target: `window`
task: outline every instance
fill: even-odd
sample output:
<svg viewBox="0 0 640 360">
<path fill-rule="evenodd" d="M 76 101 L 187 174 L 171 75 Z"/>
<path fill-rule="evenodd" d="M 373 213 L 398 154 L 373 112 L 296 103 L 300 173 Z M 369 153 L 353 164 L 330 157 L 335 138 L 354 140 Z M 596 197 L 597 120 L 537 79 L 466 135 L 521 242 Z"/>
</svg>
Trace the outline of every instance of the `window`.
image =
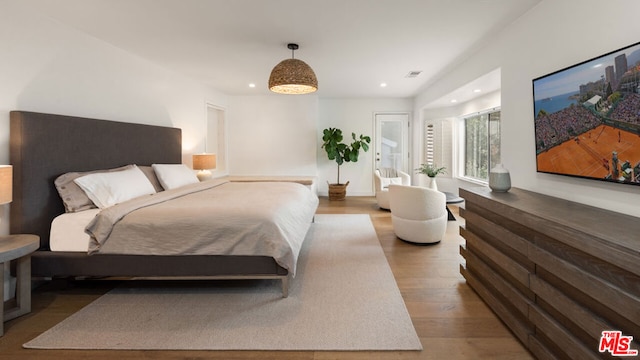
<svg viewBox="0 0 640 360">
<path fill-rule="evenodd" d="M 424 123 L 424 131 L 423 135 L 424 139 L 422 158 L 421 162 L 429 164 L 433 164 L 439 167 L 446 167 L 446 172 L 442 176 L 452 176 L 457 173 L 453 169 L 453 159 L 454 155 L 453 142 L 453 124 L 454 118 L 445 118 L 441 119 L 427 119 Z"/>
<path fill-rule="evenodd" d="M 429 124 L 425 126 L 425 163 L 432 164 L 434 163 L 434 150 L 435 152 L 434 145 L 435 145 L 434 140 L 434 128 L 433 124 Z"/>
<path fill-rule="evenodd" d="M 464 118 L 464 151 L 462 151 L 464 168 L 464 177 L 479 181 L 486 182 L 488 181 L 489 170 L 496 164 L 500 163 L 500 111 L 492 110 L 492 111 L 471 116 Z"/>
</svg>

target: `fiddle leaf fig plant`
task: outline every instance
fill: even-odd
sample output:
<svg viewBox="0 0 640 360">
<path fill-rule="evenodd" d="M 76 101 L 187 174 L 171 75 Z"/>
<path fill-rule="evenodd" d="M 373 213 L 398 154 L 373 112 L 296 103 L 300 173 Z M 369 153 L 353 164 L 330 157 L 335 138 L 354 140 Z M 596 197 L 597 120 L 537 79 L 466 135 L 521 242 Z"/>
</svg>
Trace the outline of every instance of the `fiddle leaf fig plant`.
<svg viewBox="0 0 640 360">
<path fill-rule="evenodd" d="M 337 179 L 337 184 L 340 184 L 340 166 L 345 162 L 357 162 L 359 155 L 361 149 L 366 153 L 369 149 L 369 145 L 372 139 L 368 136 L 360 135 L 357 138 L 355 133 L 352 133 L 352 142 L 348 145 L 342 142 L 343 140 L 342 130 L 334 128 L 323 129 L 323 143 L 321 147 L 325 149 L 329 160 L 333 160 L 338 164 Z"/>
</svg>

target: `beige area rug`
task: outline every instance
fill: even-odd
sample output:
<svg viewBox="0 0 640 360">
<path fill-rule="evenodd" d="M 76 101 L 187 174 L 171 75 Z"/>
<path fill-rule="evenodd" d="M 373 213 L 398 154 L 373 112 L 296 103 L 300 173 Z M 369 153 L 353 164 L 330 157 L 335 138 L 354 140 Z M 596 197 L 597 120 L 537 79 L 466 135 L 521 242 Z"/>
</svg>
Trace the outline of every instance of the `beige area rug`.
<svg viewBox="0 0 640 360">
<path fill-rule="evenodd" d="M 137 285 L 135 281 L 111 291 L 28 343 L 23 347 L 49 349 L 117 349 L 126 350 L 143 349 L 188 350 L 421 350 L 422 347 L 368 215 L 317 215 L 305 241 L 299 261 L 298 273 L 291 283 L 289 298 L 281 298 L 280 282 L 271 280 L 225 281 L 174 282 L 170 287 L 163 282 L 155 282 L 145 286 Z"/>
</svg>

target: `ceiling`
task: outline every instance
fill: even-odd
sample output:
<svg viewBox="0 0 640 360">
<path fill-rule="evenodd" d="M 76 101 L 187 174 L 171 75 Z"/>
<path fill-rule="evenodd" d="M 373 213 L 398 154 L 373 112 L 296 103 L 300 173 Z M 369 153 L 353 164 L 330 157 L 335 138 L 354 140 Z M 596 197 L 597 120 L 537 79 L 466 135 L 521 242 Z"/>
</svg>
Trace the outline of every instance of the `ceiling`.
<svg viewBox="0 0 640 360">
<path fill-rule="evenodd" d="M 319 84 L 318 97 L 412 97 L 479 48 L 504 28 L 537 4 L 540 0 L 247 0 L 21 0 L 35 11 L 161 66 L 211 86 L 229 95 L 268 95 L 267 82 L 271 70 L 279 61 L 292 56 L 285 44 L 292 42 L 300 44 L 294 56 L 308 63 L 315 70 Z M 499 75 L 497 85 L 487 81 L 483 92 L 499 89 Z M 411 78 L 405 76 L 412 71 L 421 71 L 420 76 Z M 471 90 L 478 85 L 469 84 Z"/>
</svg>

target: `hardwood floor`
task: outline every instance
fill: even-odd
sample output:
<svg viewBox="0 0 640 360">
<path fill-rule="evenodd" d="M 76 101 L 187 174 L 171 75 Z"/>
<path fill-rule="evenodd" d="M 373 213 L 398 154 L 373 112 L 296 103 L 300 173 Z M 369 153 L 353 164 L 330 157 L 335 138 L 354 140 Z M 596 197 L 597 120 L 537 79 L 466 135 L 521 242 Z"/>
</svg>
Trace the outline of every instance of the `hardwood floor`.
<svg viewBox="0 0 640 360">
<path fill-rule="evenodd" d="M 423 346 L 424 351 L 384 352 L 338 352 L 320 351 L 316 352 L 216 351 L 130 351 L 32 350 L 22 349 L 22 345 L 107 292 L 118 284 L 118 280 L 84 281 L 74 282 L 70 285 L 56 281 L 43 284 L 32 292 L 32 313 L 5 323 L 5 335 L 0 338 L 0 360 L 11 359 L 223 359 L 431 359 L 534 359 L 467 284 L 459 273 L 459 264 L 463 260 L 457 249 L 463 240 L 458 234 L 458 225 L 465 220 L 457 216 L 457 207 L 450 208 L 459 220 L 449 222 L 445 239 L 439 245 L 419 246 L 406 243 L 396 238 L 393 232 L 390 213 L 379 209 L 373 197 L 350 197 L 343 201 L 330 201 L 322 197 L 317 213 L 327 214 L 364 213 L 369 214 Z"/>
</svg>

